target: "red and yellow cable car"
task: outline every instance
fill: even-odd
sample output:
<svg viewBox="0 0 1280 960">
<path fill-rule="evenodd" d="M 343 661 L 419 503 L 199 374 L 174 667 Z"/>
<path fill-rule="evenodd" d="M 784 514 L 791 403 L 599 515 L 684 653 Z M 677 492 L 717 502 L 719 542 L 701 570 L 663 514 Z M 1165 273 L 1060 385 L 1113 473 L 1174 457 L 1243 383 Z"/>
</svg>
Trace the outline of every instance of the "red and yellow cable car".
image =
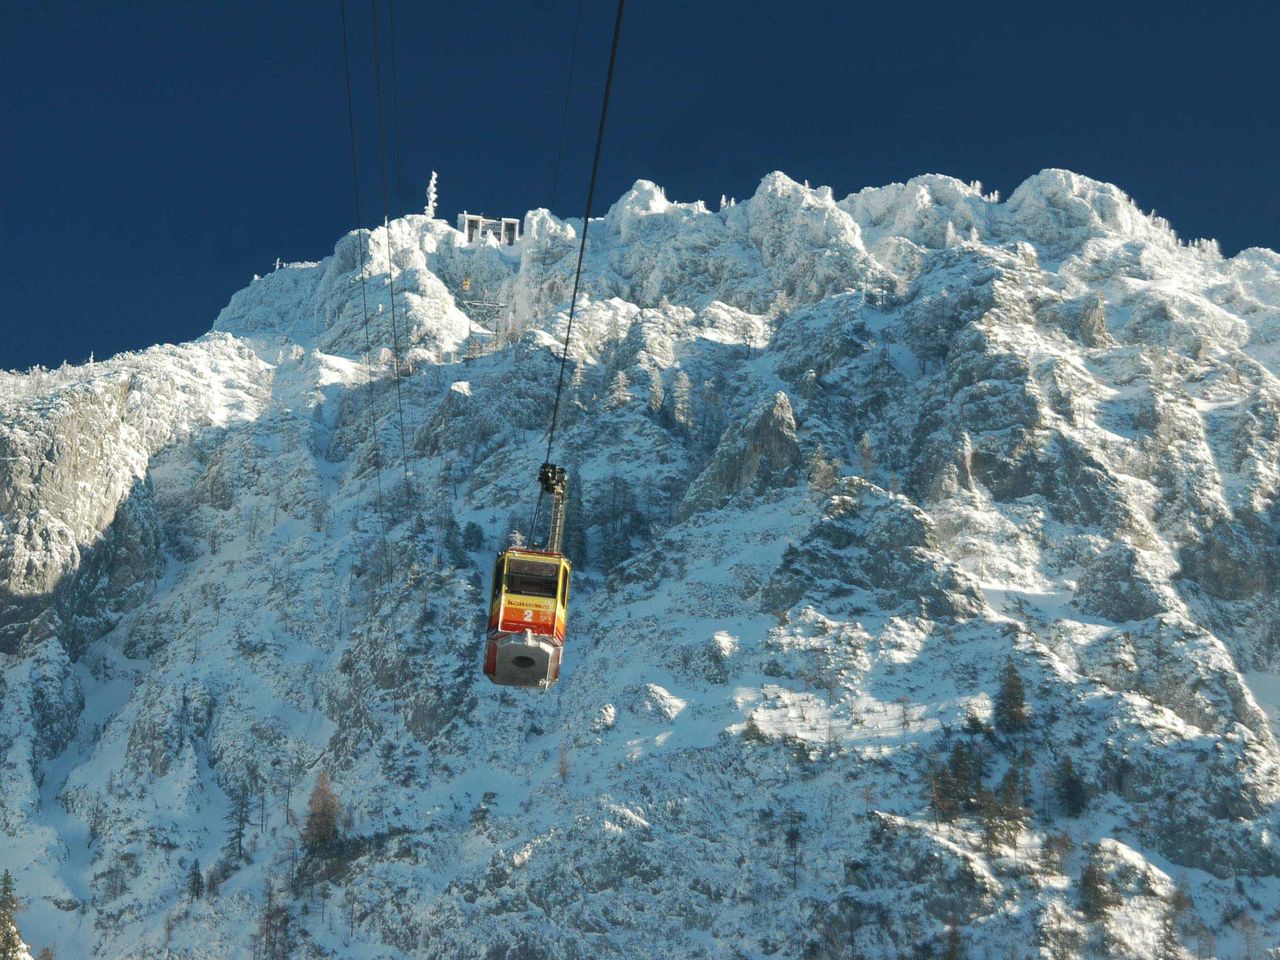
<svg viewBox="0 0 1280 960">
<path fill-rule="evenodd" d="M 495 560 L 483 671 L 496 684 L 547 689 L 558 679 L 565 634 L 572 565 L 562 552 L 567 486 L 565 469 L 546 462 L 538 473 L 543 492 L 552 496 L 550 531 L 545 550 L 512 546 L 498 554 Z"/>
<path fill-rule="evenodd" d="M 510 547 L 498 555 L 494 568 L 484 668 L 485 674 L 496 684 L 548 688 L 558 677 L 565 634 L 571 571 L 571 562 L 560 553 Z"/>
</svg>

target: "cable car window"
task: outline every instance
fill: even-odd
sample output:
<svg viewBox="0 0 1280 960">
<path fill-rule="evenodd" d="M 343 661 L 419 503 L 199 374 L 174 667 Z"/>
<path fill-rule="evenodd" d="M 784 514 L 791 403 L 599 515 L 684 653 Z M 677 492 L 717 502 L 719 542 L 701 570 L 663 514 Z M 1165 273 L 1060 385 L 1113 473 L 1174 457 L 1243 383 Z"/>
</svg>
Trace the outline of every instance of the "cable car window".
<svg viewBox="0 0 1280 960">
<path fill-rule="evenodd" d="M 502 576 L 502 566 L 503 558 L 500 554 L 495 563 L 492 580 L 492 592 L 491 596 L 493 601 L 497 600 L 501 592 Z"/>
<path fill-rule="evenodd" d="M 557 593 L 558 565 L 546 563 L 512 558 L 507 565 L 506 591 L 510 593 L 522 595 L 554 598 Z"/>
</svg>

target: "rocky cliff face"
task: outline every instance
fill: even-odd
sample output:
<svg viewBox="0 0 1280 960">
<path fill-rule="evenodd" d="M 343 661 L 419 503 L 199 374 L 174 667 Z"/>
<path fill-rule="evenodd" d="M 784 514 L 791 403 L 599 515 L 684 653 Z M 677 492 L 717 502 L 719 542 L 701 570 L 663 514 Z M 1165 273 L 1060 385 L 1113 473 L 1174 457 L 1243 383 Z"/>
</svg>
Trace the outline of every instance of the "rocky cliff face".
<svg viewBox="0 0 1280 960">
<path fill-rule="evenodd" d="M 1280 255 L 1257 249 L 1224 259 L 1211 243 L 1185 244 L 1111 185 L 1045 170 L 1003 202 L 936 175 L 836 198 L 772 173 L 752 199 L 712 212 L 641 181 L 592 229 L 558 457 L 571 468 L 575 592 L 563 681 L 545 696 L 496 689 L 478 671 L 491 552 L 527 520 L 550 407 L 579 224 L 531 212 L 521 248 L 468 247 L 443 223 L 412 216 L 346 237 L 323 263 L 287 265 L 236 294 L 205 338 L 77 368 L 0 375 L 0 859 L 19 879 L 23 937 L 64 957 L 247 957 L 287 940 L 296 956 L 568 957 L 969 956 L 1234 956 L 1279 938 L 1278 754 L 1268 713 L 1277 698 L 1280 438 Z M 324 769 L 345 809 L 337 842 L 309 851 L 299 835 L 308 795 Z M 508 305 L 498 319 L 470 317 L 463 279 Z M 188 896 L 194 863 L 217 891 Z"/>
</svg>

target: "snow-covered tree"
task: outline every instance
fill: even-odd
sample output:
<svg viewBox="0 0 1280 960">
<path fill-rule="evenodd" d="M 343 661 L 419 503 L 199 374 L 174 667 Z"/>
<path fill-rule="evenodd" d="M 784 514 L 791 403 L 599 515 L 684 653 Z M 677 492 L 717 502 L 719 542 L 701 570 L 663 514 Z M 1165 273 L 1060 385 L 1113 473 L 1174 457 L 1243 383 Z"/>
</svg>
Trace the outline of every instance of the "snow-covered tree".
<svg viewBox="0 0 1280 960">
<path fill-rule="evenodd" d="M 578 468 L 575 463 L 567 470 L 564 545 L 565 555 L 579 568 L 586 566 L 588 560 L 587 551 L 587 532 L 584 517 L 583 491 Z"/>
<path fill-rule="evenodd" d="M 678 370 L 672 380 L 671 387 L 666 396 L 666 406 L 667 414 L 673 426 L 686 438 L 691 434 L 693 427 L 693 411 L 692 386 L 688 375 L 682 370 Z"/>
<path fill-rule="evenodd" d="M 819 444 L 814 450 L 808 461 L 808 475 L 810 483 L 815 491 L 822 493 L 827 493 L 834 487 L 839 475 L 839 463 L 829 455 L 823 445 Z"/>
<path fill-rule="evenodd" d="M 863 477 L 870 477 L 875 469 L 875 454 L 873 442 L 869 433 L 864 431 L 861 436 L 858 447 L 858 454 Z"/>
<path fill-rule="evenodd" d="M 424 211 L 425 215 L 429 218 L 435 219 L 438 195 L 437 191 L 438 181 L 438 175 L 436 171 L 433 171 L 428 185 L 426 204 Z"/>
<path fill-rule="evenodd" d="M 26 945 L 21 938 L 15 921 L 0 917 L 0 960 L 30 960 Z"/>
<path fill-rule="evenodd" d="M 0 876 L 0 960 L 27 960 L 26 946 L 19 935 L 16 917 L 21 905 L 16 892 L 16 885 L 11 873 L 7 868 Z"/>
<path fill-rule="evenodd" d="M 567 412 L 571 411 L 571 417 L 565 424 L 573 422 L 585 409 L 586 398 L 584 394 L 585 378 L 585 364 L 571 361 L 572 371 L 569 381 L 570 390 L 569 394 L 571 402 Z"/>
<path fill-rule="evenodd" d="M 609 409 L 618 409 L 629 403 L 631 399 L 629 378 L 624 370 L 618 370 L 611 381 L 607 405 Z"/>
<path fill-rule="evenodd" d="M 661 374 L 657 367 L 649 366 L 647 370 L 649 385 L 647 404 L 647 410 L 650 415 L 656 418 L 663 409 L 665 400 L 665 393 Z"/>
<path fill-rule="evenodd" d="M 1098 848 L 1094 847 L 1090 853 L 1081 874 L 1079 885 L 1080 905 L 1082 911 L 1089 920 L 1101 920 L 1109 908 L 1119 905 L 1122 901 L 1121 895 L 1112 888 L 1110 879 L 1102 862 Z"/>
<path fill-rule="evenodd" d="M 769 308 L 768 315 L 771 320 L 776 320 L 784 318 L 790 314 L 794 308 L 793 300 L 786 290 L 780 290 L 775 296 L 773 302 Z"/>
</svg>

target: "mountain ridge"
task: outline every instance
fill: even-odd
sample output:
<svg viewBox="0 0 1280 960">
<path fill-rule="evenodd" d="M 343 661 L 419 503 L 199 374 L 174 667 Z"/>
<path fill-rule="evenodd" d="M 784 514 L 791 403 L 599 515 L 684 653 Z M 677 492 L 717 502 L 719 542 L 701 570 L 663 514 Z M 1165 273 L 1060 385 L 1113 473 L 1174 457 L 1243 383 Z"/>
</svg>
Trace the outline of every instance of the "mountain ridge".
<svg viewBox="0 0 1280 960">
<path fill-rule="evenodd" d="M 631 956 L 667 944 L 670 956 L 898 956 L 902 945 L 959 943 L 976 956 L 1033 944 L 1036 956 L 1190 956 L 1198 937 L 1230 950 L 1276 934 L 1278 754 L 1261 696 L 1280 635 L 1274 590 L 1280 525 L 1280 257 L 1258 249 L 1224 259 L 1211 241 L 1187 244 L 1113 186 L 1047 169 L 1000 201 L 974 185 L 931 174 L 843 198 L 770 173 L 753 198 L 712 211 L 639 180 L 592 228 L 574 331 L 561 451 L 577 486 L 571 520 L 579 571 L 562 682 L 545 698 L 520 697 L 487 685 L 478 670 L 486 557 L 527 514 L 555 379 L 580 222 L 529 212 L 521 247 L 466 246 L 448 225 L 414 215 L 345 236 L 322 262 L 284 265 L 235 294 L 206 337 L 75 368 L 0 377 L 0 654 L 4 659 L 0 854 L 30 901 L 23 936 L 64 956 L 248 956 L 270 890 L 301 956 Z M 298 805 L 323 766 L 350 814 L 344 847 L 307 854 L 297 835 Z M 222 819 L 246 796 L 258 807 L 248 858 L 227 853 Z M 998 721 L 1007 661 L 1025 682 L 1030 721 L 1016 730 Z M 462 279 L 507 305 L 497 317 L 467 314 Z M 195 857 L 220 893 L 187 902 L 182 883 Z M 1079 818 L 1061 800 L 1067 758 L 1088 801 Z"/>
</svg>

